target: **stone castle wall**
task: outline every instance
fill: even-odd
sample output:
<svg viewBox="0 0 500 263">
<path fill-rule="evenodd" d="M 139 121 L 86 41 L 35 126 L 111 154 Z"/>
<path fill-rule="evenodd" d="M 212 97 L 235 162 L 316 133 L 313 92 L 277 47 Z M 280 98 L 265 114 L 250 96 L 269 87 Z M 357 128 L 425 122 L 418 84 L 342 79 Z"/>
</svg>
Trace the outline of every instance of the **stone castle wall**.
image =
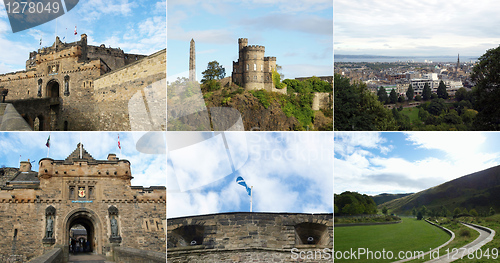
<svg viewBox="0 0 500 263">
<path fill-rule="evenodd" d="M 120 48 L 107 48 L 103 45 L 99 46 L 87 46 L 87 36 L 83 34 L 81 40 L 71 43 L 62 43 L 57 37 L 54 45 L 30 53 L 30 57 L 26 62 L 26 70 L 0 75 L 0 86 L 9 90 L 6 100 L 11 101 L 56 97 L 61 99 L 60 105 L 52 105 L 50 112 L 45 115 L 38 114 L 34 111 L 19 112 L 33 128 L 33 124 L 43 118 L 46 126 L 43 130 L 130 130 L 128 119 L 127 101 L 140 89 L 160 79 L 166 79 L 166 51 L 164 50 L 150 56 L 124 53 Z M 98 86 L 94 86 L 94 81 L 98 80 Z M 95 96 L 96 91 L 100 92 Z"/>
<path fill-rule="evenodd" d="M 333 247 L 333 214 L 313 214 L 275 213 L 228 213 L 167 219 L 167 254 L 168 262 L 252 262 L 295 262 L 292 257 L 292 249 L 296 248 L 300 251 L 331 251 Z M 310 236 L 314 237 L 314 244 L 305 244 L 304 241 Z M 315 262 L 331 262 L 331 257 L 326 256 Z M 195 244 L 190 243 L 194 240 Z"/>
<path fill-rule="evenodd" d="M 131 130 L 129 106 L 131 98 L 135 95 L 143 97 L 147 104 L 147 93 L 154 93 L 153 99 L 158 100 L 166 97 L 166 90 L 165 85 L 156 85 L 154 84 L 166 79 L 166 50 L 162 50 L 148 57 L 124 67 L 118 70 L 102 76 L 94 81 L 94 86 L 95 100 L 97 109 L 96 116 L 96 128 L 99 130 Z M 158 109 L 159 112 L 166 112 L 166 105 L 159 102 L 153 105 L 165 105 L 163 109 Z M 152 108 L 153 104 L 147 105 Z"/>
<path fill-rule="evenodd" d="M 0 245 L 3 249 L 0 253 L 6 256 L 13 254 L 19 254 L 24 256 L 28 259 L 42 255 L 45 250 L 54 248 L 43 244 L 44 232 L 46 223 L 45 216 L 45 209 L 49 206 L 53 206 L 56 210 L 54 224 L 56 245 L 64 245 L 68 242 L 64 228 L 68 227 L 65 221 L 71 214 L 78 210 L 85 210 L 95 212 L 97 242 L 99 246 L 97 252 L 104 254 L 110 252 L 111 246 L 109 239 L 111 233 L 108 212 L 108 208 L 112 205 L 119 209 L 118 223 L 120 235 L 122 239 L 121 246 L 163 252 L 165 251 L 165 232 L 163 228 L 165 212 L 165 202 L 124 200 L 120 202 L 108 200 L 100 202 L 80 204 L 78 209 L 68 200 L 40 200 L 22 201 L 16 198 L 8 200 L 4 199 L 0 200 L 0 217 L 2 221 L 0 228 Z M 148 227 L 145 226 L 148 221 Z"/>
<path fill-rule="evenodd" d="M 325 109 L 331 108 L 330 106 L 329 108 L 329 104 L 332 100 L 331 95 L 330 93 L 316 92 L 315 91 L 314 95 L 312 107 L 312 110 L 316 110 Z"/>
</svg>

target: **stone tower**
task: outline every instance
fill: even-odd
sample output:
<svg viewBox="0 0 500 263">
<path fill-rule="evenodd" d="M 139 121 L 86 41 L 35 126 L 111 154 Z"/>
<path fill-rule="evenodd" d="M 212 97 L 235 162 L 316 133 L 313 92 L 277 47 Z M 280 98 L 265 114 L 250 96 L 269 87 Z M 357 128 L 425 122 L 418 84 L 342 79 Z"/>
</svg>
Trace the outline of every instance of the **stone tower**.
<svg viewBox="0 0 500 263">
<path fill-rule="evenodd" d="M 265 47 L 258 45 L 248 45 L 248 38 L 238 38 L 239 54 L 238 61 L 233 63 L 232 81 L 237 84 L 248 90 L 259 90 L 264 89 L 269 91 L 273 91 L 272 72 L 276 67 L 276 57 L 265 57 Z"/>
<path fill-rule="evenodd" d="M 459 53 L 458 55 L 457 63 L 456 68 L 456 70 L 457 72 L 460 68 L 460 64 Z"/>
<path fill-rule="evenodd" d="M 189 69 L 189 81 L 196 81 L 196 65 L 195 58 L 196 60 L 195 49 L 195 42 L 193 38 L 190 42 L 190 50 Z"/>
</svg>

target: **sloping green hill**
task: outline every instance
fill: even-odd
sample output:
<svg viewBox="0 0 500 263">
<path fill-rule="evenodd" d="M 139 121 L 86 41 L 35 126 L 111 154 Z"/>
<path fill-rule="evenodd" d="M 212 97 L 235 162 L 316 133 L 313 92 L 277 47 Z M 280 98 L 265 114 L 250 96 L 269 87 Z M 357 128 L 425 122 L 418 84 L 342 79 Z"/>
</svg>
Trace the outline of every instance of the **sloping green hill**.
<svg viewBox="0 0 500 263">
<path fill-rule="evenodd" d="M 374 196 L 372 196 L 372 198 L 375 202 L 377 206 L 384 203 L 388 202 L 392 200 L 404 197 L 412 194 L 413 193 L 397 194 L 393 194 L 384 193 Z"/>
<path fill-rule="evenodd" d="M 428 210 L 440 210 L 442 206 L 446 207 L 449 211 L 453 211 L 457 207 L 469 210 L 474 208 L 480 214 L 489 212 L 490 207 L 493 207 L 496 211 L 500 211 L 500 166 L 496 166 L 488 169 L 470 174 L 417 193 L 389 201 L 378 206 L 380 208 L 385 206 L 394 213 L 401 214 L 410 214 L 413 207 L 418 208 L 425 205 Z"/>
</svg>

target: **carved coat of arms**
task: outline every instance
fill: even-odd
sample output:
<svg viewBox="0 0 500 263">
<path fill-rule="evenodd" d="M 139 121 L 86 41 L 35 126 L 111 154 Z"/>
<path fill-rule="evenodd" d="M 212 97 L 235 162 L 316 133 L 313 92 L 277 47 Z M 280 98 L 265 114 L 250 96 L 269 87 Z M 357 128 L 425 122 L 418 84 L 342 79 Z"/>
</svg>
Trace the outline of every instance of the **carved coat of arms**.
<svg viewBox="0 0 500 263">
<path fill-rule="evenodd" d="M 80 187 L 78 191 L 78 195 L 81 199 L 82 198 L 86 196 L 85 190 L 86 189 L 82 187 L 81 188 Z"/>
</svg>

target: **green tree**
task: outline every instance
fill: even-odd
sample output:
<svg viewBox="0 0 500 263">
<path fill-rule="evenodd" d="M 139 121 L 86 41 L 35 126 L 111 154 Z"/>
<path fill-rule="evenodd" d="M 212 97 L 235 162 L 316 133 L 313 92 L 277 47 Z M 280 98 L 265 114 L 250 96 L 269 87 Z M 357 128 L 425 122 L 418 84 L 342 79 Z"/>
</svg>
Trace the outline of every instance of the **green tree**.
<svg viewBox="0 0 500 263">
<path fill-rule="evenodd" d="M 443 81 L 440 81 L 437 91 L 437 94 L 439 98 L 446 99 L 448 98 L 448 94 L 446 88 L 446 86 Z"/>
<path fill-rule="evenodd" d="M 399 95 L 398 102 L 403 103 L 405 100 L 404 96 L 400 96 Z"/>
<path fill-rule="evenodd" d="M 381 130 L 398 130 L 397 124 L 390 111 L 384 108 L 374 95 L 368 90 L 365 84 L 361 83 L 355 83 L 351 84 L 349 79 L 343 77 L 338 74 L 334 74 L 334 126 L 335 130 L 342 130 L 346 131 L 355 130 Z"/>
<path fill-rule="evenodd" d="M 388 213 L 388 210 L 386 206 L 385 205 L 382 209 L 382 213 L 385 215 L 389 214 Z"/>
<path fill-rule="evenodd" d="M 426 206 L 422 206 L 420 210 L 422 214 L 422 216 L 426 217 L 424 216 L 426 216 L 428 212 Z"/>
<path fill-rule="evenodd" d="M 384 87 L 381 86 L 378 90 L 377 93 L 378 100 L 383 104 L 387 103 L 388 101 L 388 96 L 386 91 Z"/>
<path fill-rule="evenodd" d="M 398 96 L 395 90 L 396 89 L 392 89 L 389 96 L 389 100 L 391 104 L 395 104 L 397 102 L 398 98 Z"/>
<path fill-rule="evenodd" d="M 458 207 L 456 208 L 455 208 L 453 213 L 455 217 L 459 215 L 461 212 L 460 208 Z"/>
<path fill-rule="evenodd" d="M 422 213 L 422 211 L 418 211 L 417 216 L 417 220 L 422 220 L 424 216 Z"/>
<path fill-rule="evenodd" d="M 209 62 L 206 70 L 202 72 L 203 76 L 202 80 L 200 82 L 205 83 L 210 80 L 216 80 L 223 79 L 225 76 L 225 68 L 224 68 L 216 61 L 213 61 Z"/>
<path fill-rule="evenodd" d="M 462 211 L 462 214 L 466 215 L 469 214 L 466 208 L 465 207 Z"/>
<path fill-rule="evenodd" d="M 489 215 L 490 214 L 491 215 L 495 215 L 496 212 L 495 211 L 493 207 L 490 207 Z"/>
<path fill-rule="evenodd" d="M 443 217 L 447 217 L 449 213 L 448 209 L 443 205 L 442 204 L 441 210 L 441 214 Z"/>
<path fill-rule="evenodd" d="M 412 214 L 415 218 L 417 214 L 417 211 L 415 207 L 414 206 L 412 210 Z"/>
<path fill-rule="evenodd" d="M 431 93 L 432 95 L 431 90 L 429 84 L 426 82 L 424 86 L 422 94 L 423 100 L 427 101 L 431 99 Z"/>
<path fill-rule="evenodd" d="M 467 109 L 463 111 L 461 116 L 460 116 L 463 122 L 463 123 L 468 124 L 472 124 L 475 118 L 478 113 L 478 112 L 472 109 Z"/>
<path fill-rule="evenodd" d="M 421 101 L 422 99 L 421 95 L 416 95 L 415 97 L 415 101 Z"/>
<path fill-rule="evenodd" d="M 437 116 L 441 114 L 441 113 L 445 108 L 445 104 L 443 99 L 436 99 L 432 100 L 427 109 L 427 110 L 430 114 L 435 115 Z"/>
<path fill-rule="evenodd" d="M 414 91 L 412 85 L 410 84 L 406 93 L 406 98 L 407 96 L 408 101 L 412 101 L 414 97 Z"/>
<path fill-rule="evenodd" d="M 455 99 L 458 101 L 466 100 L 468 96 L 468 94 L 467 90 L 463 87 L 462 87 L 458 89 L 455 94 Z"/>
<path fill-rule="evenodd" d="M 478 214 L 476 210 L 475 209 L 471 209 L 469 212 L 470 215 L 474 217 L 478 217 Z"/>
<path fill-rule="evenodd" d="M 498 48 L 490 49 L 478 59 L 479 61 L 474 67 L 471 76 L 472 81 L 476 83 L 474 95 L 475 99 L 474 107 L 479 112 L 474 122 L 475 128 L 479 130 L 500 130 L 500 103 L 500 45 Z"/>
</svg>

